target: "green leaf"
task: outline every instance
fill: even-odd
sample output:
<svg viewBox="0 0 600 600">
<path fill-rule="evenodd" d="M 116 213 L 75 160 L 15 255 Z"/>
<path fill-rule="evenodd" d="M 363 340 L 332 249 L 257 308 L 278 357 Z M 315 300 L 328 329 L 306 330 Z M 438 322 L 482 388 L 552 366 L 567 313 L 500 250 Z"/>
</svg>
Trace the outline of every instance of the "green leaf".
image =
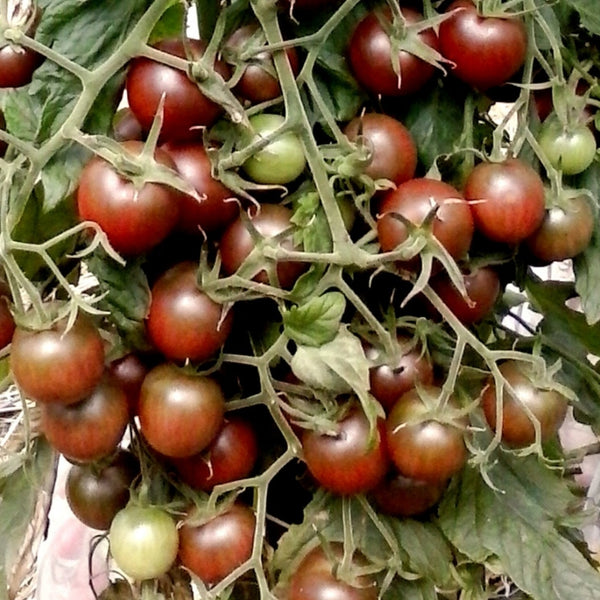
<svg viewBox="0 0 600 600">
<path fill-rule="evenodd" d="M 383 596 L 383 600 L 439 600 L 435 585 L 432 581 L 420 579 L 415 581 L 403 579 L 396 577 Z"/>
<path fill-rule="evenodd" d="M 180 2 L 167 9 L 153 30 L 148 41 L 151 43 L 167 38 L 180 37 L 185 30 L 186 12 L 184 5 Z"/>
<path fill-rule="evenodd" d="M 294 306 L 287 311 L 283 313 L 284 330 L 288 336 L 299 344 L 310 346 L 319 346 L 332 340 L 335 336 L 339 329 L 341 320 L 346 304 L 344 295 L 339 292 L 328 292 L 319 297 L 313 298 L 301 306 Z"/>
<path fill-rule="evenodd" d="M 318 347 L 299 345 L 291 361 L 292 370 L 297 377 L 309 385 L 318 389 L 323 389 L 340 394 L 353 392 L 358 393 L 362 390 L 365 394 L 369 387 L 369 363 L 365 356 L 360 339 L 343 327 L 332 340 Z"/>
<path fill-rule="evenodd" d="M 146 275 L 141 266 L 141 260 L 131 260 L 123 266 L 117 263 L 104 253 L 99 251 L 91 257 L 88 263 L 88 267 L 98 280 L 100 292 L 105 294 L 97 306 L 107 311 L 126 344 L 135 348 L 144 349 L 147 345 L 145 334 L 145 322 L 150 300 L 150 289 Z"/>
<path fill-rule="evenodd" d="M 47 486 L 52 483 L 54 476 L 54 468 L 53 464 L 56 458 L 56 454 L 43 438 L 37 438 L 29 455 L 21 467 L 6 477 L 0 478 L 0 585 L 2 590 L 6 591 L 9 576 L 19 558 L 18 554 L 30 527 L 36 524 L 36 503 L 40 496 L 40 492 L 43 487 L 48 494 Z"/>
<path fill-rule="evenodd" d="M 587 29 L 592 33 L 596 35 L 600 35 L 600 14 L 598 10 L 598 4 L 596 0 L 565 0 L 566 4 L 567 4 L 579 13 L 581 21 L 581 25 Z"/>
<path fill-rule="evenodd" d="M 573 259 L 573 266 L 575 274 L 575 290 L 580 297 L 583 310 L 588 324 L 593 325 L 597 324 L 600 320 L 600 229 L 596 225 L 596 230 L 588 247 L 579 255 Z"/>
<path fill-rule="evenodd" d="M 560 522 L 565 519 L 573 499 L 564 480 L 533 456 L 522 458 L 502 454 L 488 472 L 497 490 L 490 488 L 476 469 L 466 468 L 461 477 L 455 479 L 442 500 L 439 510 L 439 525 L 457 549 L 473 561 L 488 564 L 506 575 L 535 600 L 573 600 L 573 590 L 577 590 L 577 600 L 591 600 L 596 598 L 600 584 L 600 575 L 561 531 Z"/>
</svg>

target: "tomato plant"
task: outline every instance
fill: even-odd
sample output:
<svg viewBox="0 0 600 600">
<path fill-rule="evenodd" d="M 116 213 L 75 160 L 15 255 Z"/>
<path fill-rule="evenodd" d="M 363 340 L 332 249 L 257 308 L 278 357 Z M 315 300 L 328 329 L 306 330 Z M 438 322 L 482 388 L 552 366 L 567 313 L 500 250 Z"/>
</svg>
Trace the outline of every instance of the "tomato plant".
<svg viewBox="0 0 600 600">
<path fill-rule="evenodd" d="M 412 0 L 408 2 L 340 0 L 82 2 L 78 0 L 0 1 L 0 59 L 13 50 L 36 57 L 36 66 L 18 85 L 2 88 L 0 99 L 0 316 L 7 328 L 0 350 L 0 540 L 1 579 L 10 598 L 34 595 L 30 582 L 42 581 L 38 595 L 77 597 L 70 577 L 54 590 L 44 576 L 61 545 L 39 542 L 47 531 L 46 507 L 57 482 L 57 457 L 72 462 L 69 498 L 80 519 L 108 533 L 107 563 L 96 573 L 100 548 L 92 543 L 86 574 L 98 598 L 187 600 L 205 596 L 248 600 L 458 598 L 596 599 L 600 585 L 596 523 L 582 508 L 599 505 L 598 480 L 586 471 L 598 444 L 569 445 L 573 428 L 600 431 L 600 245 L 597 147 L 600 22 L 590 0 Z M 120 471 L 122 451 L 132 454 L 139 469 Z"/>
</svg>

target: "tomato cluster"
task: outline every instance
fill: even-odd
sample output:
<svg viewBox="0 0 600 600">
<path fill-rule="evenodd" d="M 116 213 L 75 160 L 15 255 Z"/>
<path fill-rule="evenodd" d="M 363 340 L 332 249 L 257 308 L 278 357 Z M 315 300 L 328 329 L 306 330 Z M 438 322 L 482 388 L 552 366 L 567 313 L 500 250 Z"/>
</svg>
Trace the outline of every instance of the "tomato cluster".
<svg viewBox="0 0 600 600">
<path fill-rule="evenodd" d="M 574 183 L 596 163 L 596 139 L 586 116 L 594 105 L 573 100 L 532 116 L 538 130 L 512 143 L 506 132 L 477 116 L 475 121 L 489 136 L 477 140 L 466 104 L 487 105 L 533 69 L 529 17 L 511 12 L 512 3 L 490 15 L 472 0 L 432 3 L 347 3 L 281 0 L 280 4 L 226 15 L 211 40 L 173 35 L 144 39 L 127 63 L 109 136 L 72 135 L 90 150 L 72 190 L 78 253 L 68 254 L 93 274 L 98 295 L 88 304 L 72 291 L 61 269 L 49 269 L 59 291 L 44 289 L 30 307 L 21 301 L 13 262 L 5 265 L 10 286 L 0 286 L 0 349 L 9 356 L 11 377 L 23 395 L 36 403 L 45 440 L 71 463 L 66 495 L 74 514 L 85 524 L 106 533 L 115 565 L 132 580 L 159 579 L 173 568 L 183 568 L 217 594 L 237 580 L 271 589 L 283 600 L 376 599 L 402 572 L 397 562 L 377 563 L 342 522 L 343 535 L 313 526 L 282 577 L 268 563 L 282 540 L 315 498 L 359 498 L 376 518 L 430 520 L 452 481 L 492 461 L 494 451 L 515 456 L 554 448 L 571 398 L 532 340 L 519 338 L 503 318 L 512 313 L 507 290 L 529 281 L 531 268 L 581 256 L 595 239 L 597 204 Z M 428 162 L 422 149 L 431 133 L 413 118 L 424 96 L 456 89 L 465 106 L 464 133 L 450 151 Z M 312 77 L 319 35 L 335 22 L 345 27 L 344 47 L 334 64 L 361 102 L 341 107 L 323 94 L 327 83 Z M 301 27 L 316 5 L 323 22 L 315 34 Z M 529 110 L 535 98 L 525 84 L 518 101 Z M 252 579 L 251 570 L 267 573 Z"/>
</svg>

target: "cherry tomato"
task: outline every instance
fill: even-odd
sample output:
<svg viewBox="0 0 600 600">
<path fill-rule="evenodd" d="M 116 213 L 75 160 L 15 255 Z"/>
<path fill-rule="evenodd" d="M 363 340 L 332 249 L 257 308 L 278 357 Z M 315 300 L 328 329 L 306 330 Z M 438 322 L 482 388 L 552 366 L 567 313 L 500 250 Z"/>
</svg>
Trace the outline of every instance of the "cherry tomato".
<svg viewBox="0 0 600 600">
<path fill-rule="evenodd" d="M 222 235 L 219 245 L 223 270 L 228 276 L 236 272 L 255 247 L 256 243 L 249 229 L 251 226 L 266 239 L 276 236 L 287 230 L 292 228 L 291 218 L 293 214 L 291 210 L 284 206 L 272 204 L 262 204 L 259 209 L 250 213 L 250 226 L 240 217 L 229 226 Z M 289 261 L 279 260 L 277 264 L 276 272 L 279 286 L 285 289 L 291 288 L 300 275 L 306 270 L 307 265 L 299 261 Z M 288 250 L 298 250 L 293 243 L 293 235 L 291 231 L 289 236 L 280 242 L 281 246 Z M 270 282 L 267 271 L 263 269 L 255 275 L 254 280 L 264 283 Z"/>
<path fill-rule="evenodd" d="M 151 342 L 168 360 L 202 362 L 214 356 L 224 344 L 231 331 L 233 320 L 233 312 L 225 309 L 222 305 L 214 301 L 198 287 L 196 276 L 198 265 L 191 261 L 186 261 L 177 264 L 166 271 L 153 285 L 151 291 L 151 300 L 146 325 Z"/>
<path fill-rule="evenodd" d="M 216 584 L 249 559 L 252 555 L 256 522 L 256 518 L 253 510 L 244 505 L 237 503 L 209 520 L 195 526 L 192 520 L 183 523 L 179 530 L 179 559 L 181 563 L 204 582 L 208 586 Z"/>
<path fill-rule="evenodd" d="M 393 470 L 386 478 L 372 493 L 372 497 L 379 511 L 389 515 L 400 517 L 411 517 L 422 514 L 430 509 L 440 500 L 446 487 L 446 482 L 431 482 L 407 478 Z"/>
<path fill-rule="evenodd" d="M 131 452 L 120 450 L 105 463 L 76 464 L 71 466 L 67 475 L 65 490 L 68 503 L 75 516 L 83 523 L 89 527 L 100 530 L 108 530 L 115 515 L 128 504 L 130 496 L 130 487 L 135 477 L 139 475 L 139 464 L 136 457 Z"/>
<path fill-rule="evenodd" d="M 302 174 L 306 165 L 306 159 L 300 138 L 292 131 L 286 131 L 279 135 L 245 161 L 241 168 L 253 181 L 263 184 L 282 185 L 292 182 Z M 247 144 L 254 142 L 272 134 L 280 128 L 285 121 L 284 117 L 278 114 L 260 113 L 250 118 L 250 124 L 254 134 L 245 140 Z"/>
<path fill-rule="evenodd" d="M 370 92 L 387 96 L 401 96 L 411 94 L 422 88 L 432 77 L 435 71 L 435 67 L 412 53 L 410 45 L 401 41 L 398 57 L 399 63 L 399 74 L 394 71 L 392 59 L 392 42 L 380 19 L 384 18 L 391 24 L 392 20 L 391 11 L 387 7 L 382 10 L 372 11 L 358 23 L 350 39 L 348 54 L 350 65 L 358 82 Z M 437 51 L 438 40 L 434 30 L 429 28 L 418 33 L 419 40 Z M 423 19 L 420 13 L 408 7 L 401 7 L 402 14 L 408 25 L 417 23 Z"/>
<path fill-rule="evenodd" d="M 251 472 L 258 456 L 258 444 L 256 434 L 252 426 L 244 420 L 234 417 L 226 417 L 220 430 L 204 452 L 188 457 L 170 460 L 183 482 L 195 488 L 210 492 L 215 485 L 226 483 L 247 477 Z"/>
<path fill-rule="evenodd" d="M 306 554 L 299 563 L 291 577 L 288 590 L 287 600 L 375 600 L 379 597 L 376 582 L 370 575 L 353 575 L 350 581 L 338 579 L 335 575 L 336 566 L 342 561 L 344 551 L 341 543 L 333 542 L 328 544 L 326 551 L 322 546 L 317 546 Z M 365 566 L 366 561 L 361 554 L 355 553 L 352 558 L 352 567 L 358 569 Z"/>
<path fill-rule="evenodd" d="M 154 367 L 145 377 L 140 394 L 139 415 L 141 432 L 150 446 L 163 455 L 169 457 L 182 457 L 191 456 L 204 450 L 212 441 L 222 426 L 225 400 L 219 384 L 211 378 L 188 373 L 172 364 L 165 363 Z"/>
<path fill-rule="evenodd" d="M 479 15 L 476 7 L 471 0 L 455 0 L 445 11 L 453 15 L 441 23 L 439 29 L 439 43 L 442 55 L 453 63 L 451 72 L 457 77 L 473 87 L 482 91 L 506 83 L 523 65 L 527 51 L 528 37 L 524 24 L 519 17 L 483 17 Z"/>
<path fill-rule="evenodd" d="M 433 289 L 440 297 L 450 310 L 463 324 L 468 325 L 478 322 L 490 313 L 496 302 L 500 293 L 500 280 L 497 271 L 491 267 L 478 267 L 463 273 L 463 280 L 469 301 L 465 299 L 460 292 L 456 289 L 445 271 L 437 275 L 430 282 Z"/>
<path fill-rule="evenodd" d="M 465 184 L 464 195 L 470 203 L 476 227 L 484 235 L 492 240 L 509 244 L 516 244 L 531 235 L 540 225 L 545 213 L 544 187 L 541 179 L 534 169 L 519 159 L 512 158 L 501 162 L 483 162 L 477 165 L 469 175 Z"/>
<path fill-rule="evenodd" d="M 79 402 L 66 405 L 54 403 L 42 404 L 41 428 L 49 443 L 67 458 L 77 462 L 95 461 L 105 457 L 114 452 L 122 438 L 129 420 L 129 413 L 126 395 L 120 387 L 107 376 L 100 382 L 89 396 Z"/>
<path fill-rule="evenodd" d="M 566 126 L 561 123 L 557 116 L 552 115 L 543 122 L 538 138 L 538 142 L 542 151 L 549 162 L 553 167 L 562 171 L 566 175 L 573 175 L 581 173 L 591 165 L 596 155 L 597 146 L 594 135 L 590 129 L 582 122 Z"/>
<path fill-rule="evenodd" d="M 182 194 L 180 199 L 178 229 L 186 233 L 198 234 L 202 231 L 208 234 L 221 230 L 236 218 L 239 212 L 239 202 L 235 197 L 234 193 L 213 177 L 211 162 L 203 145 L 196 142 L 175 144 L 170 143 L 163 146 L 164 150 L 171 156 L 180 175 L 195 189 L 201 200 L 196 199 L 190 195 Z"/>
<path fill-rule="evenodd" d="M 112 134 L 115 139 L 120 142 L 135 140 L 143 140 L 144 134 L 142 127 L 130 107 L 124 106 L 118 110 L 113 118 L 112 127 Z"/>
<path fill-rule="evenodd" d="M 179 539 L 176 522 L 166 511 L 159 507 L 129 505 L 117 513 L 112 522 L 109 533 L 110 552 L 118 567 L 127 575 L 133 579 L 139 581 L 156 578 L 166 573 L 174 563 L 177 557 Z"/>
<path fill-rule="evenodd" d="M 575 257 L 587 248 L 591 240 L 594 230 L 595 218 L 588 199 L 584 196 L 572 196 L 560 204 L 547 209 L 543 220 L 538 229 L 525 240 L 526 249 L 538 260 L 546 264 Z"/>
<path fill-rule="evenodd" d="M 354 407 L 335 425 L 335 429 L 330 433 L 323 433 L 309 428 L 302 433 L 301 440 L 304 458 L 309 472 L 320 486 L 336 494 L 349 495 L 366 492 L 372 489 L 384 478 L 389 464 L 385 440 L 384 423 L 381 418 L 374 433 L 374 440 L 370 436 L 370 425 L 362 409 Z"/>
<path fill-rule="evenodd" d="M 207 98 L 200 90 L 196 82 L 189 78 L 186 72 L 145 57 L 138 57 L 131 62 L 126 81 L 126 88 L 129 105 L 145 131 L 150 129 L 163 94 L 165 95 L 161 136 L 162 141 L 175 140 L 187 140 L 201 137 L 202 128 L 213 124 L 223 111 L 220 105 Z M 181 39 L 165 39 L 156 44 L 156 49 L 181 58 L 186 58 L 186 49 L 191 50 L 191 59 L 200 59 L 206 48 L 205 42 L 193 39 L 186 40 L 185 44 Z M 215 72 L 225 80 L 230 76 L 229 67 L 218 59 L 214 64 Z"/>
<path fill-rule="evenodd" d="M 0 294 L 0 349 L 4 348 L 11 343 L 15 330 L 16 326 L 10 307 L 8 297 Z"/>
<path fill-rule="evenodd" d="M 365 355 L 373 365 L 369 370 L 370 392 L 382 405 L 386 411 L 390 411 L 394 404 L 403 394 L 417 385 L 428 385 L 433 383 L 433 365 L 427 354 L 423 353 L 420 345 L 407 349 L 408 339 L 399 335 L 398 340 L 401 353 L 395 359 L 387 360 L 383 352 L 372 346 L 366 348 Z M 407 348 L 405 352 L 401 352 L 403 348 Z"/>
<path fill-rule="evenodd" d="M 462 469 L 467 459 L 467 452 L 464 440 L 465 420 L 459 419 L 449 423 L 428 415 L 430 410 L 419 394 L 426 393 L 433 399 L 437 398 L 441 392 L 439 388 L 430 386 L 408 391 L 394 405 L 386 420 L 387 442 L 391 458 L 398 471 L 404 476 L 433 483 L 442 483 Z M 449 405 L 454 406 L 452 398 Z"/>
<path fill-rule="evenodd" d="M 103 341 L 95 324 L 84 313 L 79 313 L 71 327 L 67 329 L 67 320 L 63 319 L 46 329 L 34 330 L 19 326 L 15 330 L 12 341 L 10 363 L 13 378 L 21 390 L 26 396 L 39 402 L 67 404 L 78 401 L 90 394 L 100 380 L 104 371 L 105 354 Z"/>
<path fill-rule="evenodd" d="M 393 217 L 390 213 L 399 214 L 416 225 L 421 225 L 432 210 L 436 209 L 431 232 L 455 260 L 463 259 L 470 247 L 474 226 L 470 208 L 460 192 L 450 185 L 441 181 L 427 178 L 418 178 L 410 180 L 387 192 L 383 195 L 379 211 L 380 217 L 377 222 L 377 233 L 382 251 L 390 251 L 409 238 L 408 228 L 399 220 Z M 410 261 L 406 266 L 416 263 Z"/>
<path fill-rule="evenodd" d="M 144 183 L 141 188 L 121 174 L 109 163 L 96 155 L 86 165 L 81 173 L 77 195 L 77 201 L 80 219 L 96 222 L 106 234 L 111 245 L 118 252 L 127 255 L 135 255 L 146 252 L 166 238 L 177 222 L 179 214 L 179 192 L 165 185 L 149 182 Z M 127 141 L 122 144 L 124 151 L 133 156 L 139 155 L 144 147 L 141 141 Z M 157 163 L 175 169 L 175 165 L 169 155 L 161 149 L 156 149 L 154 157 Z"/>
<path fill-rule="evenodd" d="M 387 115 L 379 113 L 367 113 L 350 121 L 343 131 L 351 141 L 364 143 L 371 154 L 371 160 L 363 172 L 373 179 L 387 179 L 398 185 L 414 177 L 417 164 L 417 150 L 412 136 L 407 128 L 399 121 Z"/>
<path fill-rule="evenodd" d="M 272 100 L 281 95 L 281 88 L 275 73 L 275 68 L 271 54 L 267 49 L 253 54 L 244 67 L 241 75 L 233 90 L 243 98 L 254 104 Z M 261 34 L 257 23 L 248 23 L 235 30 L 227 40 L 224 49 L 224 54 L 230 57 L 231 61 L 234 66 L 238 63 L 240 54 L 249 50 L 257 50 L 265 44 L 264 34 Z M 299 57 L 295 48 L 291 46 L 284 50 L 292 72 L 296 75 L 299 70 Z"/>
<path fill-rule="evenodd" d="M 148 368 L 142 359 L 135 353 L 129 353 L 119 358 L 114 360 L 109 364 L 107 369 L 110 375 L 117 383 L 125 393 L 127 398 L 129 408 L 130 416 L 134 416 L 138 414 L 139 395 L 142 383 L 148 371 Z"/>
<path fill-rule="evenodd" d="M 568 400 L 556 390 L 539 388 L 527 371 L 527 366 L 519 361 L 507 360 L 498 367 L 506 382 L 502 391 L 502 441 L 514 447 L 526 447 L 536 441 L 533 418 L 537 419 L 540 427 L 541 441 L 545 442 L 555 436 L 565 417 L 568 406 Z M 496 409 L 496 383 L 491 377 L 482 393 L 481 400 L 483 410 L 490 427 L 495 431 L 498 425 Z"/>
</svg>

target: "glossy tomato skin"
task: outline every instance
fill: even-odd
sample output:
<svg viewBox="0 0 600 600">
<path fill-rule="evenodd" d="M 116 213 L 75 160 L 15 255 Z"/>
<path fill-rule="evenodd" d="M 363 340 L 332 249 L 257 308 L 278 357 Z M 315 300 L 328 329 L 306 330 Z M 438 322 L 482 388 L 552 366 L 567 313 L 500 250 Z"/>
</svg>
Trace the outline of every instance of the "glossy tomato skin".
<svg viewBox="0 0 600 600">
<path fill-rule="evenodd" d="M 454 63 L 451 72 L 458 78 L 481 91 L 506 83 L 520 68 L 524 64 L 528 43 L 528 36 L 523 22 L 517 17 L 500 18 L 479 16 L 477 9 L 471 0 L 456 0 L 447 8 L 446 13 L 453 12 L 452 16 L 442 22 L 439 29 L 439 40 L 440 50 L 444 57 Z"/>
<path fill-rule="evenodd" d="M 335 434 L 306 429 L 302 434 L 301 441 L 304 459 L 311 475 L 320 486 L 336 494 L 343 495 L 350 495 L 367 492 L 375 487 L 385 476 L 389 463 L 385 440 L 384 421 L 379 418 L 373 442 L 369 439 L 370 425 L 363 411 L 358 407 L 353 407 L 336 425 Z"/>
<path fill-rule="evenodd" d="M 256 523 L 256 518 L 253 509 L 240 503 L 236 503 L 221 513 L 201 524 L 195 525 L 191 522 L 185 522 L 179 529 L 179 559 L 181 564 L 201 579 L 206 586 L 211 586 L 219 582 L 250 558 L 252 553 Z"/>
<path fill-rule="evenodd" d="M 567 399 L 557 391 L 538 388 L 529 377 L 523 364 L 518 361 L 508 360 L 499 365 L 500 372 L 507 382 L 513 388 L 514 396 L 505 384 L 502 396 L 503 407 L 502 416 L 502 440 L 509 445 L 515 447 L 525 447 L 535 442 L 535 430 L 534 425 L 526 409 L 530 411 L 540 423 L 541 442 L 546 442 L 556 434 L 565 417 L 568 406 Z M 496 396 L 496 384 L 491 377 L 482 393 L 481 404 L 487 421 L 493 430 L 497 429 Z"/>
<path fill-rule="evenodd" d="M 10 307 L 8 297 L 0 294 L 0 349 L 4 348 L 9 344 L 10 344 L 13 337 L 16 326 Z"/>
<path fill-rule="evenodd" d="M 210 160 L 204 146 L 197 142 L 177 143 L 164 144 L 163 149 L 170 155 L 179 173 L 195 190 L 201 199 L 200 201 L 189 195 L 183 193 L 180 198 L 179 209 L 179 217 L 177 228 L 185 233 L 194 234 L 204 233 L 210 235 L 216 232 L 221 232 L 224 227 L 235 219 L 239 212 L 239 202 L 233 192 L 212 175 L 212 168 Z"/>
<path fill-rule="evenodd" d="M 140 124 L 132 110 L 127 105 L 118 110 L 113 118 L 112 127 L 112 135 L 116 141 L 121 142 L 135 140 L 142 140 L 144 137 L 144 133 Z"/>
<path fill-rule="evenodd" d="M 398 213 L 416 225 L 421 225 L 430 212 L 437 207 L 437 211 L 433 220 L 432 233 L 454 259 L 459 260 L 465 256 L 470 247 L 474 229 L 471 211 L 462 194 L 452 186 L 441 181 L 427 178 L 412 179 L 385 193 L 382 197 L 377 224 L 377 233 L 381 248 L 384 252 L 393 250 L 408 238 L 409 234 L 407 227 L 389 213 Z"/>
<path fill-rule="evenodd" d="M 496 270 L 492 267 L 478 267 L 463 273 L 463 280 L 469 301 L 465 299 L 453 284 L 445 271 L 437 275 L 431 280 L 431 286 L 450 310 L 463 324 L 468 325 L 478 322 L 491 312 L 500 294 L 501 289 L 500 278 Z"/>
<path fill-rule="evenodd" d="M 434 374 L 432 362 L 419 346 L 412 347 L 405 352 L 400 354 L 395 360 L 387 361 L 379 350 L 369 345 L 365 351 L 365 355 L 374 365 L 369 370 L 370 392 L 381 404 L 386 411 L 390 410 L 398 399 L 405 393 L 417 385 L 429 385 L 433 383 Z M 401 346 L 408 343 L 408 339 L 399 336 L 399 342 Z"/>
<path fill-rule="evenodd" d="M 373 11 L 366 15 L 357 25 L 350 39 L 348 54 L 350 65 L 358 82 L 371 93 L 387 96 L 402 96 L 414 93 L 423 87 L 432 78 L 436 67 L 403 49 L 399 51 L 400 77 L 394 70 L 391 56 L 392 47 L 390 38 L 380 22 L 378 12 Z M 418 34 L 422 42 L 437 50 L 438 46 L 437 34 L 431 29 L 425 29 Z M 423 17 L 419 12 L 407 7 L 402 7 L 401 11 L 407 23 L 412 24 L 419 22 Z M 391 11 L 386 8 L 381 12 L 391 25 Z"/>
<path fill-rule="evenodd" d="M 286 600 L 376 600 L 378 596 L 378 589 L 375 581 L 370 575 L 357 575 L 353 577 L 351 582 L 339 579 L 334 575 L 335 568 L 343 561 L 343 547 L 341 543 L 333 542 L 328 545 L 326 552 L 322 546 L 315 547 L 300 561 L 290 580 Z M 359 554 L 355 554 L 352 559 L 352 566 L 358 568 L 365 565 L 365 558 Z"/>
<path fill-rule="evenodd" d="M 160 507 L 152 506 L 139 506 L 131 504 L 117 513 L 112 522 L 109 533 L 109 541 L 111 554 L 117 565 L 123 572 L 134 580 L 141 581 L 159 577 L 168 571 L 176 560 L 179 540 L 176 523 L 169 513 Z"/>
<path fill-rule="evenodd" d="M 365 144 L 372 155 L 370 162 L 363 172 L 374 180 L 387 179 L 398 185 L 413 178 L 416 170 L 417 162 L 417 149 L 409 130 L 399 121 L 390 116 L 380 113 L 367 113 L 350 121 L 344 129 L 344 133 L 351 141 L 356 142 L 358 138 Z"/>
<path fill-rule="evenodd" d="M 41 57 L 31 49 L 9 43 L 0 48 L 0 88 L 14 88 L 23 86 L 31 82 L 34 71 L 38 67 L 41 62 Z"/>
<path fill-rule="evenodd" d="M 90 395 L 79 402 L 67 405 L 52 403 L 42 404 L 41 428 L 49 443 L 71 461 L 86 462 L 98 460 L 107 456 L 114 452 L 122 438 L 129 420 L 129 412 L 126 396 L 122 389 L 108 377 L 102 379 Z"/>
<path fill-rule="evenodd" d="M 517 244 L 533 233 L 542 222 L 545 212 L 544 186 L 540 177 L 530 166 L 518 159 L 513 158 L 500 162 L 483 162 L 477 165 L 469 175 L 465 184 L 464 195 L 470 204 L 477 230 L 491 240 L 508 244 Z"/>
<path fill-rule="evenodd" d="M 233 312 L 225 309 L 222 305 L 214 301 L 198 287 L 196 277 L 198 265 L 191 261 L 185 261 L 175 265 L 162 274 L 152 287 L 150 307 L 146 321 L 146 327 L 151 343 L 168 359 L 174 361 L 185 361 L 202 362 L 214 356 L 224 344 L 231 331 L 233 320 Z"/>
<path fill-rule="evenodd" d="M 452 424 L 440 421 L 434 418 L 428 418 L 428 408 L 419 395 L 420 391 L 413 389 L 402 396 L 395 404 L 386 420 L 387 444 L 392 461 L 400 473 L 407 477 L 433 483 L 442 483 L 462 469 L 467 459 L 467 452 L 465 444 L 463 428 L 467 424 L 460 420 Z M 439 396 L 441 390 L 435 387 L 422 388 L 433 398 Z"/>
<path fill-rule="evenodd" d="M 423 514 L 437 504 L 446 488 L 446 482 L 431 482 L 407 478 L 393 470 L 380 485 L 373 491 L 371 495 L 379 511 L 385 514 L 398 517 L 412 517 Z"/>
<path fill-rule="evenodd" d="M 65 490 L 67 501 L 74 515 L 83 523 L 89 527 L 100 530 L 108 530 L 115 515 L 128 504 L 130 496 L 130 487 L 135 477 L 139 475 L 139 464 L 136 457 L 130 452 L 120 449 L 107 463 L 93 464 L 75 464 L 71 466 L 67 475 Z"/>
<path fill-rule="evenodd" d="M 130 65 L 126 81 L 127 95 L 130 107 L 146 132 L 150 129 L 162 95 L 165 94 L 161 135 L 162 141 L 197 139 L 201 137 L 202 128 L 213 124 L 222 112 L 222 108 L 203 94 L 196 83 L 189 78 L 185 72 L 147 58 L 141 57 L 133 60 Z M 156 44 L 156 49 L 181 58 L 186 58 L 186 49 L 181 39 L 165 39 Z M 201 40 L 190 39 L 186 42 L 191 49 L 194 58 L 202 57 L 207 45 Z M 214 69 L 222 78 L 228 79 L 230 72 L 226 64 L 219 60 L 214 63 Z"/>
<path fill-rule="evenodd" d="M 597 146 L 594 133 L 582 122 L 564 126 L 556 116 L 552 115 L 543 122 L 538 138 L 538 142 L 543 153 L 551 165 L 566 175 L 576 175 L 587 169 L 592 163 L 596 155 Z"/>
<path fill-rule="evenodd" d="M 96 222 L 106 234 L 111 245 L 116 251 L 125 255 L 136 255 L 146 252 L 166 238 L 177 222 L 179 214 L 179 192 L 165 185 L 147 182 L 138 191 L 132 182 L 117 172 L 113 166 L 99 156 L 95 156 L 86 165 L 81 173 L 77 193 L 77 205 L 81 220 Z M 175 166 L 169 155 L 159 148 L 155 152 L 154 158 L 158 163 L 175 170 Z M 134 156 L 140 154 L 143 148 L 142 141 L 127 141 L 122 144 L 123 149 Z"/>
<path fill-rule="evenodd" d="M 239 218 L 226 228 L 220 240 L 219 245 L 223 270 L 228 275 L 235 273 L 256 245 L 249 230 L 243 218 Z M 280 205 L 270 204 L 262 204 L 258 211 L 254 211 L 250 216 L 252 225 L 258 233 L 267 238 L 273 237 L 292 227 L 291 219 L 293 212 L 288 208 Z M 299 261 L 283 261 L 278 261 L 276 271 L 280 287 L 287 289 L 292 288 L 297 278 L 306 270 L 307 265 Z M 298 250 L 294 246 L 291 232 L 289 237 L 281 241 L 281 246 L 288 250 Z M 262 283 L 269 283 L 268 273 L 264 270 L 260 270 L 253 279 Z"/>
<path fill-rule="evenodd" d="M 258 443 L 256 434 L 253 427 L 245 420 L 235 417 L 226 417 L 220 430 L 204 452 L 188 457 L 170 460 L 182 481 L 194 488 L 209 492 L 217 485 L 234 481 L 247 477 L 252 471 L 258 457 Z"/>
<path fill-rule="evenodd" d="M 219 384 L 211 378 L 188 373 L 170 363 L 164 363 L 153 368 L 147 375 L 143 382 L 140 394 L 139 416 L 141 432 L 149 445 L 164 456 L 177 458 L 191 456 L 204 450 L 216 436 L 223 422 L 225 400 Z"/>
<path fill-rule="evenodd" d="M 15 382 L 26 396 L 39 402 L 65 404 L 77 402 L 91 393 L 103 375 L 105 355 L 103 340 L 95 324 L 84 313 L 79 313 L 71 328 L 67 330 L 67 320 L 61 320 L 48 329 L 40 330 L 32 330 L 20 326 L 16 328 L 12 340 L 10 363 L 11 369 Z"/>
<path fill-rule="evenodd" d="M 107 368 L 109 374 L 117 383 L 125 393 L 127 398 L 130 414 L 132 417 L 138 414 L 139 395 L 143 381 L 149 369 L 143 360 L 136 353 L 132 352 L 112 361 Z"/>
<path fill-rule="evenodd" d="M 300 139 L 296 133 L 288 130 L 281 133 L 247 159 L 242 165 L 242 169 L 249 178 L 258 183 L 270 185 L 285 185 L 297 179 L 304 171 L 306 164 L 303 146 Z M 282 115 L 270 113 L 261 113 L 253 116 L 249 119 L 253 134 L 246 137 L 246 143 L 253 143 L 274 134 L 284 123 L 285 119 Z"/>
<path fill-rule="evenodd" d="M 275 69 L 272 57 L 268 50 L 262 52 L 254 53 L 244 68 L 243 72 L 233 90 L 240 96 L 253 104 L 264 102 L 274 99 L 281 95 L 281 89 L 277 77 L 273 74 Z M 224 51 L 235 56 L 245 51 L 248 47 L 255 49 L 258 43 L 256 39 L 258 28 L 258 23 L 248 23 L 235 30 L 227 40 Z M 290 46 L 284 50 L 292 72 L 297 75 L 300 66 L 298 54 L 294 47 Z"/>
<path fill-rule="evenodd" d="M 536 260 L 546 264 L 575 257 L 587 248 L 593 235 L 595 220 L 589 201 L 585 196 L 574 196 L 562 204 L 551 207 L 546 210 L 544 218 L 538 229 L 524 241 L 528 251 Z"/>
</svg>

